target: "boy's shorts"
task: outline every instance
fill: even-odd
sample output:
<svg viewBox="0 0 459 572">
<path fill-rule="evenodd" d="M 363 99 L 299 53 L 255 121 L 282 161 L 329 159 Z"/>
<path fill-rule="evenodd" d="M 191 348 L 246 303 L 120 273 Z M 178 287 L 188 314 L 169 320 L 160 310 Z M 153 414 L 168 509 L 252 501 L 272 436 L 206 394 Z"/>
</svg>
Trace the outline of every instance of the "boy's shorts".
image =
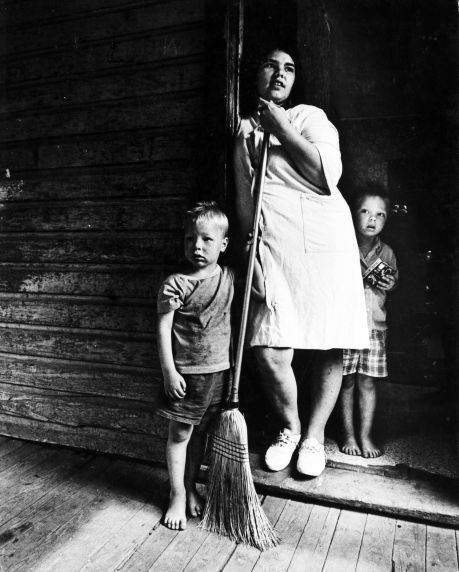
<svg viewBox="0 0 459 572">
<path fill-rule="evenodd" d="M 230 375 L 230 369 L 213 373 L 197 374 L 182 374 L 186 384 L 186 394 L 184 398 L 180 399 L 170 399 L 162 391 L 162 398 L 156 413 L 171 420 L 194 425 L 199 425 L 205 414 L 210 409 L 217 409 L 226 400 Z"/>
<path fill-rule="evenodd" d="M 372 377 L 387 377 L 388 373 L 387 368 L 386 345 L 387 330 L 372 330 L 370 334 L 370 349 L 360 350 L 343 350 L 343 375 L 348 375 L 356 373 L 360 373 Z"/>
</svg>

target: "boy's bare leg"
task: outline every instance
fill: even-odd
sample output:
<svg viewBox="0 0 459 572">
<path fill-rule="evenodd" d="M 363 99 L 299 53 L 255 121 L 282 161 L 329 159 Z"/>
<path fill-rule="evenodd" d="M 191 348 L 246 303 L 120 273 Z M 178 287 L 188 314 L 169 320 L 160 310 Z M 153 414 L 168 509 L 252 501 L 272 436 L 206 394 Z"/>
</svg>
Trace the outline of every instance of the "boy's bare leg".
<svg viewBox="0 0 459 572">
<path fill-rule="evenodd" d="M 193 431 L 193 425 L 170 420 L 169 425 L 169 432 L 166 453 L 167 463 L 171 488 L 170 495 L 169 505 L 163 520 L 164 525 L 173 530 L 184 530 L 186 527 L 186 502 L 185 471 L 187 455 L 187 447 Z"/>
<path fill-rule="evenodd" d="M 197 479 L 204 453 L 206 441 L 206 434 L 202 431 L 195 428 L 191 437 L 188 448 L 187 463 L 185 475 L 186 503 L 186 507 L 191 517 L 200 517 L 203 511 L 204 505 L 204 500 L 198 492 L 196 486 Z"/>
<path fill-rule="evenodd" d="M 359 412 L 360 418 L 359 439 L 363 457 L 368 458 L 374 458 L 379 456 L 383 453 L 374 443 L 371 438 L 371 433 L 372 429 L 376 404 L 376 388 L 374 378 L 359 373 L 357 379 L 359 402 Z"/>
<path fill-rule="evenodd" d="M 354 456 L 361 455 L 361 451 L 356 440 L 354 428 L 354 402 L 355 380 L 356 374 L 344 375 L 339 400 L 340 412 L 344 435 L 340 449 L 343 453 Z"/>
</svg>

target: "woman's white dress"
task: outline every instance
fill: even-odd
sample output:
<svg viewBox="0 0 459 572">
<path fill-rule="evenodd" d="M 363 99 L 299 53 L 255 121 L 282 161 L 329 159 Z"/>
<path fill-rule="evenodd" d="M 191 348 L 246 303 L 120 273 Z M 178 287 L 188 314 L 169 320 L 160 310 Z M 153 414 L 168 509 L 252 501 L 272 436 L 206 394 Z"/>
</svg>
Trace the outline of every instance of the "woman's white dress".
<svg viewBox="0 0 459 572">
<path fill-rule="evenodd" d="M 247 342 L 251 346 L 289 347 L 298 349 L 365 348 L 369 346 L 365 304 L 358 249 L 351 214 L 347 204 L 336 186 L 341 174 L 341 162 L 338 133 L 323 111 L 313 106 L 300 105 L 287 110 L 291 124 L 307 139 L 315 145 L 320 154 L 328 189 L 318 188 L 301 175 L 276 138 L 271 136 L 262 207 L 261 234 L 259 253 L 265 282 L 266 304 L 253 302 L 249 324 Z M 235 157 L 235 177 L 237 192 L 250 198 L 260 157 L 263 131 L 254 118 L 242 120 L 236 140 Z"/>
</svg>

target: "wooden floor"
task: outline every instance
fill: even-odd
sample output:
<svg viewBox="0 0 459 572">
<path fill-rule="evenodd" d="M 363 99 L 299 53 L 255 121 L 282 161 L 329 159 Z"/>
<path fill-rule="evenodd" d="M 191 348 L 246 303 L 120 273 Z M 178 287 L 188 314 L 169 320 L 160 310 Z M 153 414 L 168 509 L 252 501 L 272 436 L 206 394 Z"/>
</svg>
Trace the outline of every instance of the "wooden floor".
<svg viewBox="0 0 459 572">
<path fill-rule="evenodd" d="M 236 544 L 225 538 L 199 530 L 196 520 L 190 520 L 186 531 L 177 533 L 160 525 L 163 504 L 167 494 L 167 476 L 164 468 L 55 447 L 35 444 L 0 437 L 0 572 L 19 571 L 47 572 L 174 571 L 224 572 L 259 570 L 278 572 L 284 571 L 369 572 L 379 571 L 458 572 L 458 548 L 459 534 L 457 530 L 370 514 L 300 502 L 272 496 L 263 497 L 263 506 L 283 539 L 279 548 L 262 553 L 253 548 Z"/>
</svg>

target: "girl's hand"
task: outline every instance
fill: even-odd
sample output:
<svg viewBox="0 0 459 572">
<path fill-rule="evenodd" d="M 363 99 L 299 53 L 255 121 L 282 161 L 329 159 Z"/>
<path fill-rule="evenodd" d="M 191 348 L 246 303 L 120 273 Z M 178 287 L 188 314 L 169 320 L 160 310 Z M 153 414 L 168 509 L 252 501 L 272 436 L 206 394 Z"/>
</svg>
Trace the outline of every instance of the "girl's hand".
<svg viewBox="0 0 459 572">
<path fill-rule="evenodd" d="M 167 398 L 168 397 L 171 399 L 183 399 L 186 394 L 186 383 L 184 379 L 179 372 L 176 371 L 164 376 L 164 387 Z"/>
<path fill-rule="evenodd" d="M 384 277 L 379 279 L 377 283 L 377 288 L 384 291 L 388 291 L 393 289 L 395 285 L 395 277 L 392 275 L 388 275 Z"/>
<path fill-rule="evenodd" d="M 260 123 L 263 128 L 264 129 L 275 136 L 279 133 L 287 128 L 290 128 L 290 124 L 286 110 L 283 108 L 278 106 L 274 103 L 266 100 L 260 97 L 258 110 L 260 118 Z"/>
</svg>

